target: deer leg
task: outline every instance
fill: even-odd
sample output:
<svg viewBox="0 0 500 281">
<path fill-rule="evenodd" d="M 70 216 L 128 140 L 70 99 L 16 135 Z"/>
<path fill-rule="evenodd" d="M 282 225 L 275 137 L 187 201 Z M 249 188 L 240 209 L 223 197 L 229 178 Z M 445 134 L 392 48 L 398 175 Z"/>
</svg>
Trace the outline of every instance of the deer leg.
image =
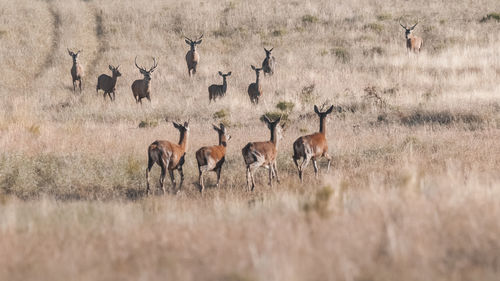
<svg viewBox="0 0 500 281">
<path fill-rule="evenodd" d="M 294 164 L 295 164 L 298 170 L 299 178 L 301 181 L 302 183 L 302 172 L 298 164 L 298 161 L 296 160 L 299 160 L 294 157 L 293 158 Z"/>
<path fill-rule="evenodd" d="M 146 192 L 149 196 L 150 190 L 149 174 L 151 170 L 151 169 L 154 164 L 154 162 L 150 157 L 148 160 L 148 166 L 146 170 L 146 181 L 147 187 Z"/>
<path fill-rule="evenodd" d="M 112 98 L 113 102 L 115 99 L 115 91 L 112 92 L 113 96 L 113 100 Z M 110 97 L 111 99 L 111 96 Z"/>
<path fill-rule="evenodd" d="M 76 80 L 73 80 L 73 90 L 75 93 L 76 89 Z"/>
<path fill-rule="evenodd" d="M 172 186 L 172 190 L 174 191 L 176 186 L 176 183 L 174 174 L 173 170 L 169 170 L 169 174 L 171 179 Z"/>
<path fill-rule="evenodd" d="M 312 161 L 314 169 L 315 174 L 315 178 L 318 179 L 318 171 L 316 159 L 312 159 Z"/>
<path fill-rule="evenodd" d="M 220 167 L 216 170 L 217 176 L 217 180 L 216 187 L 219 188 L 220 177 L 221 173 L 221 167 Z"/>
<path fill-rule="evenodd" d="M 275 161 L 272 166 L 273 170 L 277 180 L 278 185 L 280 182 L 279 176 L 277 170 L 277 166 L 276 161 Z"/>
<path fill-rule="evenodd" d="M 269 165 L 269 183 L 268 183 L 272 188 L 273 186 L 272 182 L 273 174 L 273 170 L 271 162 Z"/>
<path fill-rule="evenodd" d="M 306 154 L 304 157 L 299 169 L 299 176 L 301 180 L 301 183 L 303 180 L 303 172 L 304 170 L 307 166 L 311 158 L 311 157 Z"/>
<path fill-rule="evenodd" d="M 204 189 L 203 173 L 203 172 L 200 168 L 199 170 L 199 178 L 200 192 L 202 193 Z"/>
<path fill-rule="evenodd" d="M 181 166 L 178 168 L 180 176 L 179 191 L 181 190 L 184 179 L 184 176 L 182 166 Z"/>
<path fill-rule="evenodd" d="M 82 83 L 81 79 L 77 80 L 79 81 L 79 85 L 80 93 L 82 92 Z"/>
<path fill-rule="evenodd" d="M 325 153 L 324 156 L 328 161 L 327 166 L 327 173 L 329 173 L 331 162 L 331 158 L 328 153 Z"/>
<path fill-rule="evenodd" d="M 105 101 L 106 98 L 106 94 L 108 93 L 104 92 L 103 94 L 103 98 Z"/>
<path fill-rule="evenodd" d="M 251 180 L 250 168 L 248 164 L 247 167 L 246 171 L 247 187 L 247 191 L 250 191 L 250 178 Z"/>
<path fill-rule="evenodd" d="M 166 171 L 168 168 L 169 161 L 164 159 L 163 156 L 160 163 L 161 168 L 160 185 L 164 195 L 166 194 L 166 190 L 165 187 L 164 182 L 166 175 Z"/>
</svg>

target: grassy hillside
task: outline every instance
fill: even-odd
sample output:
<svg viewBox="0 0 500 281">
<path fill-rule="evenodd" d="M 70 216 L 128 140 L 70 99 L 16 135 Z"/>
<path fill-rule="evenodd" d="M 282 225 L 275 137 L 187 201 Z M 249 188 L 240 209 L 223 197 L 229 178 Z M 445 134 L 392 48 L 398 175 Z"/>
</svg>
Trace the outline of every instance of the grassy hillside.
<svg viewBox="0 0 500 281">
<path fill-rule="evenodd" d="M 0 155 L 0 237 L 0 279 L 94 280 L 98 279 L 177 280 L 496 280 L 500 231 L 496 223 L 499 217 L 500 167 L 500 74 L 499 21 L 500 3 L 495 0 L 444 2 L 372 1 L 148 1 L 14 1 L 0 1 Z M 191 120 L 190 143 L 184 168 L 186 179 L 183 191 L 176 195 L 144 197 L 147 146 L 156 139 L 178 140 L 178 132 L 170 123 Z M 256 192 L 245 192 L 246 181 L 241 149 L 247 142 L 269 139 L 268 128 L 258 119 L 264 114 L 285 115 L 289 122 L 279 147 L 278 168 L 283 182 L 271 189 L 267 185 L 267 170 L 258 171 Z M 310 164 L 302 186 L 291 158 L 294 139 L 318 130 L 318 118 L 312 111 L 314 105 L 336 105 L 326 127 L 332 167 L 328 176 L 324 173 L 326 161 L 320 161 L 321 177 L 316 181 Z M 217 135 L 210 124 L 225 122 L 231 135 L 220 189 L 215 189 L 215 173 L 206 178 L 207 191 L 202 197 L 197 190 L 198 173 L 194 153 L 199 147 L 217 143 Z M 273 47 L 277 63 L 275 76 L 261 77 L 264 93 L 258 106 L 251 105 L 246 88 L 256 77 L 250 65 L 261 66 L 265 48 Z M 160 60 L 152 77 L 152 102 L 136 105 L 129 86 L 142 76 L 134 65 L 135 56 L 141 66 L 151 66 L 153 56 Z M 109 72 L 108 65 L 119 65 L 123 76 L 118 79 L 115 103 L 94 93 L 98 75 Z M 184 56 L 189 49 L 183 38 L 203 35 L 203 43 L 197 47 L 201 57 L 197 75 L 189 79 Z M 85 71 L 82 93 L 73 93 L 70 72 L 72 62 L 66 48 L 83 50 L 79 58 Z M 410 25 L 419 20 L 415 33 L 424 39 L 420 55 L 407 55 L 400 19 Z M 217 71 L 230 72 L 227 97 L 209 105 L 207 86 L 223 82 Z M 157 184 L 159 169 L 155 166 L 151 181 Z"/>
</svg>

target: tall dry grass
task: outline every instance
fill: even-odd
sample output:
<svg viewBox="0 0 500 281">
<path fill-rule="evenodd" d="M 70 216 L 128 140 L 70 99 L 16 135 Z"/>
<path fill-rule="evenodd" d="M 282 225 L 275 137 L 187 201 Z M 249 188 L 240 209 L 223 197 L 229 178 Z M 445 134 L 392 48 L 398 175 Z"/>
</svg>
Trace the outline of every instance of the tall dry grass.
<svg viewBox="0 0 500 281">
<path fill-rule="evenodd" d="M 494 0 L 445 2 L 367 1 L 150 1 L 147 5 L 134 1 L 19 1 L 0 1 L 0 191 L 0 279 L 94 280 L 98 279 L 259 280 L 495 280 L 498 269 L 498 194 L 500 161 L 499 128 L 500 59 L 498 14 L 500 5 Z M 185 166 L 186 184 L 179 196 L 144 198 L 146 147 L 156 139 L 178 140 L 177 131 L 165 121 L 191 120 L 191 138 Z M 240 149 L 249 141 L 267 139 L 269 133 L 258 117 L 268 113 L 288 115 L 289 124 L 279 148 L 278 167 L 283 183 L 272 190 L 266 186 L 266 172 L 261 170 L 256 193 L 244 193 L 245 175 Z M 326 130 L 333 162 L 331 174 L 315 182 L 309 166 L 304 185 L 300 185 L 291 158 L 291 145 L 298 136 L 316 131 L 319 124 L 311 106 L 332 103 L 339 109 L 330 119 Z M 218 142 L 210 123 L 226 122 L 232 136 L 219 190 L 214 189 L 215 175 L 209 177 L 207 193 L 202 197 L 197 190 L 197 169 L 193 151 L 202 146 Z M 264 95 L 258 107 L 252 106 L 245 91 L 255 77 L 250 65 L 260 65 L 264 57 L 263 47 L 272 47 L 278 63 L 275 76 L 263 78 Z M 129 85 L 141 77 L 133 62 L 135 57 L 146 67 L 152 56 L 159 57 L 159 66 L 152 76 L 152 103 L 135 104 Z M 118 79 L 116 103 L 94 94 L 98 74 L 109 72 L 107 64 L 119 65 L 123 76 Z M 424 38 L 423 52 L 418 56 L 406 55 L 403 32 L 397 22 L 400 17 L 409 22 L 421 20 L 415 32 Z M 70 70 L 72 64 L 65 48 L 83 49 L 80 60 L 86 70 L 83 94 L 72 93 Z M 189 80 L 184 56 L 189 48 L 182 39 L 204 33 L 203 42 L 198 48 L 201 58 L 197 76 Z M 231 71 L 226 98 L 209 105 L 207 86 L 221 82 L 217 71 Z M 283 112 L 275 106 L 284 100 L 294 108 Z"/>
</svg>

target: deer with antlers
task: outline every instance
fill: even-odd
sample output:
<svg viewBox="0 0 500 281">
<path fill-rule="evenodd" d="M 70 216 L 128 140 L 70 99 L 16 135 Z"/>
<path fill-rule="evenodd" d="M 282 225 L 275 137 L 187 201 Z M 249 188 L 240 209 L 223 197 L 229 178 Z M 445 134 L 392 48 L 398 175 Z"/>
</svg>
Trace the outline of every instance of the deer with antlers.
<svg viewBox="0 0 500 281">
<path fill-rule="evenodd" d="M 274 74 L 275 64 L 275 58 L 271 54 L 274 48 L 272 48 L 268 50 L 265 47 L 264 49 L 266 53 L 266 56 L 262 63 L 262 68 L 264 75 L 272 75 Z"/>
<path fill-rule="evenodd" d="M 260 142 L 250 142 L 242 149 L 242 153 L 246 167 L 247 190 L 253 191 L 255 187 L 254 177 L 254 173 L 259 167 L 263 166 L 269 169 L 269 184 L 272 188 L 272 179 L 276 177 L 277 182 L 280 183 L 276 165 L 277 152 L 278 144 L 282 137 L 282 128 L 280 124 L 281 117 L 274 121 L 272 121 L 266 116 L 264 116 L 264 120 L 271 133 L 270 141 Z"/>
<path fill-rule="evenodd" d="M 157 59 L 153 57 L 153 66 L 147 71 L 146 68 L 142 67 L 137 64 L 137 55 L 135 61 L 135 65 L 139 70 L 144 77 L 143 79 L 135 80 L 131 87 L 133 94 L 136 103 L 142 103 L 142 98 L 147 98 L 151 103 L 150 94 L 150 87 L 151 73 L 155 70 L 158 65 Z"/>
<path fill-rule="evenodd" d="M 199 173 L 199 177 L 200 193 L 205 189 L 203 178 L 203 173 L 210 171 L 215 171 L 217 175 L 217 182 L 216 187 L 219 187 L 220 178 L 222 166 L 225 162 L 225 158 L 227 143 L 230 140 L 231 136 L 227 134 L 225 126 L 221 122 L 219 127 L 213 125 L 214 130 L 217 131 L 219 139 L 219 144 L 215 146 L 203 147 L 199 149 L 196 153 L 196 157 L 198 165 Z"/>
<path fill-rule="evenodd" d="M 199 62 L 200 58 L 199 54 L 196 50 L 196 45 L 198 45 L 202 42 L 203 34 L 196 40 L 191 40 L 190 38 L 186 37 L 185 36 L 185 41 L 189 46 L 190 44 L 190 50 L 187 52 L 185 57 L 188 69 L 188 72 L 189 76 L 190 76 L 195 74 L 197 70 L 197 66 Z"/>
<path fill-rule="evenodd" d="M 316 178 L 318 178 L 318 169 L 316 160 L 321 157 L 325 157 L 328 161 L 327 168 L 327 172 L 329 171 L 331 160 L 331 158 L 328 153 L 328 143 L 326 137 L 326 117 L 333 111 L 334 107 L 333 104 L 327 111 L 320 111 L 316 105 L 314 107 L 314 112 L 319 116 L 320 126 L 319 132 L 313 134 L 300 137 L 293 143 L 293 160 L 298 170 L 300 180 L 303 181 L 303 172 L 310 160 L 312 161 Z M 303 159 L 300 165 L 297 161 Z"/>
<path fill-rule="evenodd" d="M 251 68 L 255 71 L 256 77 L 256 82 L 250 84 L 247 91 L 251 102 L 254 104 L 258 104 L 259 100 L 259 99 L 262 95 L 263 92 L 260 83 L 259 79 L 260 71 L 262 71 L 262 68 L 257 68 L 253 65 L 251 65 Z"/>
<path fill-rule="evenodd" d="M 84 75 L 84 71 L 82 65 L 79 63 L 78 58 L 79 55 L 82 50 L 78 50 L 76 53 L 72 51 L 68 48 L 67 50 L 69 55 L 72 57 L 73 62 L 72 67 L 70 72 L 71 72 L 73 87 L 74 93 L 76 90 L 76 82 L 78 81 L 79 85 L 80 93 L 82 92 L 82 79 Z"/>
<path fill-rule="evenodd" d="M 111 101 L 115 100 L 115 95 L 117 78 L 121 76 L 121 74 L 119 70 L 118 71 L 119 66 L 115 67 L 109 64 L 109 68 L 112 72 L 112 77 L 109 76 L 105 74 L 101 74 L 98 78 L 97 84 L 96 87 L 96 92 L 97 94 L 100 89 L 104 91 L 103 97 L 106 98 L 106 95 L 108 95 Z M 110 95 L 113 94 L 112 96 Z"/>
<path fill-rule="evenodd" d="M 183 125 L 173 122 L 174 127 L 179 130 L 180 136 L 179 142 L 177 144 L 164 140 L 158 140 L 152 143 L 148 148 L 148 165 L 146 172 L 147 193 L 150 193 L 149 173 L 155 163 L 159 165 L 161 169 L 160 181 L 160 186 L 163 191 L 163 194 L 166 194 L 166 190 L 164 184 L 166 173 L 168 170 L 172 184 L 172 190 L 175 191 L 176 183 L 174 175 L 174 170 L 178 170 L 180 176 L 179 191 L 181 188 L 184 180 L 184 176 L 182 168 L 185 160 L 185 153 L 188 148 L 189 128 L 189 120 Z"/>
<path fill-rule="evenodd" d="M 417 22 L 414 25 L 409 28 L 401 23 L 401 17 L 399 20 L 399 25 L 400 23 L 401 27 L 405 29 L 406 46 L 409 54 L 410 52 L 419 53 L 421 48 L 423 44 L 423 39 L 420 37 L 413 34 L 412 32 L 419 22 L 417 18 Z"/>
<path fill-rule="evenodd" d="M 209 103 L 213 100 L 215 103 L 216 99 L 216 98 L 220 98 L 225 96 L 227 89 L 227 83 L 226 78 L 231 75 L 231 72 L 224 74 L 220 71 L 218 73 L 223 79 L 223 84 L 221 85 L 214 84 L 210 85 L 208 89 L 209 93 Z"/>
</svg>

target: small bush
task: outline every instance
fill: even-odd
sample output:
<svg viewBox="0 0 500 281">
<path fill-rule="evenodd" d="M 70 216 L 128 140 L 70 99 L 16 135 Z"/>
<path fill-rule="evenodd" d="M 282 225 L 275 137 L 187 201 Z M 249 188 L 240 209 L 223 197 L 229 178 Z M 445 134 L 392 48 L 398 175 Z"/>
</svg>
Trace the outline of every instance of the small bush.
<svg viewBox="0 0 500 281">
<path fill-rule="evenodd" d="M 282 111 L 289 112 L 291 112 L 293 109 L 295 105 L 293 102 L 285 101 L 280 101 L 276 106 L 276 108 Z"/>
<path fill-rule="evenodd" d="M 400 120 L 403 125 L 410 126 L 415 126 L 429 124 L 446 125 L 450 125 L 453 123 L 462 123 L 475 126 L 480 125 L 484 122 L 483 118 L 478 115 L 470 113 L 452 113 L 449 111 L 435 111 L 437 112 L 422 110 L 415 110 L 409 114 L 403 115 Z"/>
<path fill-rule="evenodd" d="M 318 98 L 317 93 L 316 95 L 314 91 L 315 87 L 315 84 L 311 84 L 302 88 L 300 95 L 300 96 L 302 103 L 308 104 L 312 104 L 316 102 Z"/>
<path fill-rule="evenodd" d="M 380 56 L 385 54 L 385 50 L 381 47 L 377 46 L 376 47 L 372 47 L 372 48 L 367 50 L 363 50 L 363 55 L 366 56 L 373 56 L 377 55 Z"/>
<path fill-rule="evenodd" d="M 333 189 L 329 186 L 325 186 L 316 192 L 314 199 L 309 202 L 306 202 L 303 207 L 303 209 L 306 213 L 310 213 L 312 211 L 316 212 L 319 216 L 323 218 L 327 217 L 330 213 L 329 209 L 329 205 L 330 199 L 333 194 Z"/>
<path fill-rule="evenodd" d="M 318 22 L 318 18 L 315 16 L 309 14 L 302 16 L 302 22 L 305 24 L 310 24 Z"/>
<path fill-rule="evenodd" d="M 29 132 L 35 136 L 39 136 L 40 134 L 40 126 L 35 124 L 34 124 L 28 128 L 27 129 Z"/>
<path fill-rule="evenodd" d="M 482 23 L 492 20 L 496 20 L 494 21 L 500 22 L 500 13 L 490 13 L 488 14 L 481 19 L 480 22 Z"/>
<path fill-rule="evenodd" d="M 221 119 L 229 117 L 229 112 L 227 110 L 223 109 L 222 109 L 218 111 L 213 114 L 213 119 Z"/>
<path fill-rule="evenodd" d="M 336 56 L 338 60 L 339 60 L 343 63 L 347 63 L 350 61 L 351 57 L 351 56 L 347 49 L 346 49 L 342 47 L 335 47 L 331 49 L 331 53 Z"/>
<path fill-rule="evenodd" d="M 376 16 L 377 20 L 381 21 L 390 20 L 392 19 L 392 15 L 388 13 L 382 13 L 384 14 L 380 14 Z"/>
<path fill-rule="evenodd" d="M 150 128 L 157 127 L 158 125 L 158 121 L 156 120 L 150 120 L 146 119 L 148 120 L 143 120 L 139 123 L 138 127 L 141 128 Z"/>
<path fill-rule="evenodd" d="M 369 29 L 377 33 L 381 33 L 383 30 L 383 26 L 381 24 L 377 23 L 368 23 L 370 24 L 365 24 L 363 28 L 365 29 Z"/>
<path fill-rule="evenodd" d="M 285 29 L 276 29 L 277 30 L 273 30 L 271 33 L 272 36 L 276 37 L 280 37 L 286 34 L 287 33 Z"/>
</svg>

